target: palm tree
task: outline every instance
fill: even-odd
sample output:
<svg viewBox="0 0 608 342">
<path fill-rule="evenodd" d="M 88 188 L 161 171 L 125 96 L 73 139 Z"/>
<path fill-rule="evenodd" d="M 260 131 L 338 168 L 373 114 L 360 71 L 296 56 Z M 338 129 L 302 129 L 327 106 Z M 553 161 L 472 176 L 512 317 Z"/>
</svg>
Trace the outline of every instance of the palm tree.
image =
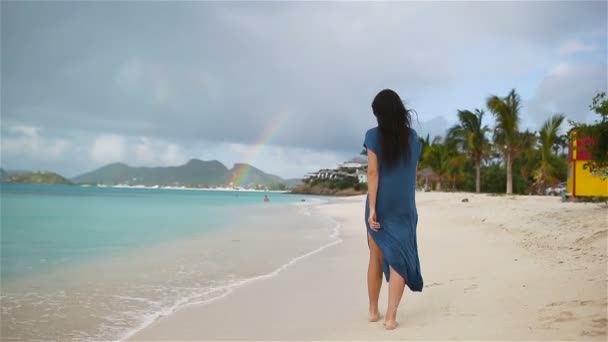
<svg viewBox="0 0 608 342">
<path fill-rule="evenodd" d="M 480 169 L 483 158 L 487 155 L 489 144 L 486 134 L 490 129 L 486 126 L 482 125 L 484 110 L 476 109 L 474 113 L 467 110 L 458 110 L 459 123 L 451 128 L 448 133 L 448 137 L 454 140 L 459 148 L 467 153 L 475 165 L 476 173 L 476 192 L 480 193 Z"/>
<path fill-rule="evenodd" d="M 421 159 L 424 154 L 425 149 L 429 146 L 431 145 L 430 140 L 430 134 L 427 134 L 426 138 L 418 137 L 419 141 L 421 145 Z"/>
<path fill-rule="evenodd" d="M 451 189 L 456 191 L 456 183 L 461 182 L 466 179 L 466 175 L 464 169 L 467 163 L 467 156 L 454 150 L 450 150 L 448 159 L 447 163 L 448 167 L 447 174 L 448 178 L 451 183 Z"/>
<path fill-rule="evenodd" d="M 441 190 L 441 186 L 442 180 L 444 180 L 448 172 L 450 159 L 449 150 L 447 146 L 442 143 L 442 138 L 438 136 L 433 139 L 432 144 L 426 147 L 424 151 L 422 160 L 424 165 L 431 168 L 435 176 L 437 181 L 436 190 Z"/>
<path fill-rule="evenodd" d="M 506 194 L 513 194 L 512 167 L 514 148 L 517 143 L 519 128 L 519 112 L 521 108 L 521 101 L 520 97 L 513 88 L 506 97 L 502 98 L 495 95 L 490 96 L 487 100 L 487 108 L 494 114 L 496 121 L 496 126 L 494 132 L 494 140 L 504 154 L 506 169 Z"/>
<path fill-rule="evenodd" d="M 539 137 L 541 157 L 541 162 L 539 168 L 537 169 L 535 177 L 539 192 L 542 190 L 548 181 L 551 181 L 553 171 L 551 166 L 550 159 L 554 153 L 552 150 L 555 144 L 559 142 L 559 137 L 558 135 L 560 127 L 565 117 L 563 114 L 555 114 L 544 123 L 540 131 Z"/>
<path fill-rule="evenodd" d="M 519 174 L 525 180 L 531 179 L 534 173 L 538 164 L 539 152 L 536 148 L 538 138 L 537 133 L 529 130 L 517 133 L 517 141 L 513 148 L 513 160 L 518 162 Z M 528 192 L 531 189 L 524 189 Z"/>
</svg>

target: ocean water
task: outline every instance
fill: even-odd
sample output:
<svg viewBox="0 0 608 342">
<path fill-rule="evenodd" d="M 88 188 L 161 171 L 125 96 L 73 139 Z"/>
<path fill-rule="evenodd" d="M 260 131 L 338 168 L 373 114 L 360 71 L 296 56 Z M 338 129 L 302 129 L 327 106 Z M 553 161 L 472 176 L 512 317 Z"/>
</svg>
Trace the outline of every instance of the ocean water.
<svg viewBox="0 0 608 342">
<path fill-rule="evenodd" d="M 338 242 L 336 223 L 311 213 L 317 200 L 309 197 L 275 193 L 269 194 L 271 203 L 263 203 L 264 193 L 241 192 L 151 189 L 138 189 L 4 184 L 0 187 L 1 239 L 1 330 L 3 339 L 36 340 L 115 340 L 124 338 L 153 322 L 185 306 L 215 300 L 250 282 L 272 276 L 302 257 Z"/>
</svg>

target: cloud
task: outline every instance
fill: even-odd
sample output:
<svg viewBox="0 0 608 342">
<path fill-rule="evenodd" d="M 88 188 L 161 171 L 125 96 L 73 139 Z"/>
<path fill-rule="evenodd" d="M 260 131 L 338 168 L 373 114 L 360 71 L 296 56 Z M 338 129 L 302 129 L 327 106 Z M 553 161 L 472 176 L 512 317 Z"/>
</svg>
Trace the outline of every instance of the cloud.
<svg viewBox="0 0 608 342">
<path fill-rule="evenodd" d="M 188 157 L 181 147 L 175 143 L 170 143 L 163 140 L 148 138 L 150 137 L 131 137 L 112 134 L 105 134 L 99 136 L 94 139 L 89 150 L 90 159 L 98 164 L 105 164 L 115 162 L 123 162 L 133 166 L 173 166 L 181 164 L 187 161 Z"/>
<path fill-rule="evenodd" d="M 138 137 L 134 144 L 127 147 L 127 158 L 133 165 L 150 166 L 173 166 L 181 164 L 187 161 L 188 158 L 183 150 L 179 145 L 161 140 L 154 140 L 147 137 Z"/>
<path fill-rule="evenodd" d="M 562 44 L 559 48 L 559 55 L 569 55 L 587 52 L 591 52 L 597 50 L 598 46 L 591 44 L 587 44 L 579 40 L 574 39 L 570 39 Z"/>
<path fill-rule="evenodd" d="M 315 171 L 322 168 L 326 168 L 335 167 L 338 163 L 351 158 L 357 156 L 362 148 L 348 152 L 339 152 L 328 150 L 322 150 L 306 148 L 285 147 L 272 145 L 267 145 L 263 146 L 229 143 L 221 143 L 219 144 L 212 144 L 205 146 L 200 146 L 199 149 L 207 151 L 200 157 L 210 160 L 214 159 L 222 162 L 230 168 L 234 163 L 241 162 L 246 162 L 267 172 L 287 178 L 293 178 L 302 177 L 305 173 Z"/>
<path fill-rule="evenodd" d="M 115 82 L 118 88 L 131 97 L 140 101 L 148 101 L 155 105 L 160 106 L 167 104 L 171 99 L 172 95 L 168 80 L 164 73 L 165 72 L 162 66 L 144 62 L 138 58 L 131 58 L 118 66 L 115 77 Z"/>
<path fill-rule="evenodd" d="M 177 144 L 167 144 L 163 152 L 161 152 L 160 162 L 164 165 L 177 165 L 184 162 L 188 158 Z"/>
<path fill-rule="evenodd" d="M 589 111 L 589 106 L 594 95 L 598 92 L 608 90 L 608 72 L 606 64 L 574 64 L 562 63 L 555 66 L 541 81 L 534 95 L 528 102 L 527 112 L 530 116 L 537 124 L 536 126 L 540 127 L 540 123 L 551 115 L 557 113 L 563 113 L 570 119 L 577 121 L 589 121 L 595 118 Z"/>
<path fill-rule="evenodd" d="M 443 135 L 459 109 L 480 107 L 488 94 L 504 94 L 514 87 L 533 102 L 538 113 L 554 108 L 564 111 L 580 110 L 580 103 L 588 101 L 589 95 L 576 88 L 568 94 L 563 79 L 597 82 L 562 70 L 547 73 L 565 57 L 569 67 L 578 68 L 579 63 L 606 65 L 606 2 L 482 2 L 159 2 L 36 3 L 26 2 L 3 2 L 1 14 L 2 66 L 2 126 L 21 124 L 54 132 L 59 136 L 81 136 L 71 144 L 90 147 L 85 153 L 95 163 L 127 160 L 140 164 L 166 164 L 204 155 L 217 148 L 216 158 L 249 162 L 248 149 L 269 131 L 269 149 L 260 151 L 259 168 L 290 174 L 297 163 L 290 153 L 320 158 L 308 161 L 315 166 L 358 152 L 364 132 L 375 123 L 369 107 L 374 95 L 383 88 L 394 88 L 418 111 L 421 134 Z M 543 114 L 532 114 L 531 120 L 540 119 Z M 97 148 L 90 137 L 100 138 Z M 247 147 L 242 152 L 230 144 Z M 553 88 L 559 88 L 559 95 L 550 94 Z M 279 125 L 276 120 L 286 114 Z"/>
<path fill-rule="evenodd" d="M 149 164 L 156 162 L 157 156 L 158 151 L 154 150 L 149 138 L 144 137 L 140 137 L 133 147 L 133 152 L 138 163 Z"/>
<path fill-rule="evenodd" d="M 89 151 L 91 160 L 92 160 L 98 163 L 108 163 L 121 161 L 125 161 L 125 157 L 127 156 L 126 149 L 126 140 L 122 136 L 114 135 L 101 135 L 94 140 Z"/>
<path fill-rule="evenodd" d="M 249 144 L 254 142 L 280 111 L 289 108 L 292 116 L 279 129 L 289 133 L 278 135 L 272 143 L 288 146 L 346 150 L 358 143 L 368 124 L 369 103 L 377 91 L 390 86 L 409 96 L 457 86 L 462 78 L 490 76 L 497 80 L 509 78 L 515 66 L 524 71 L 539 65 L 566 33 L 572 35 L 605 23 L 601 4 L 577 6 L 567 3 L 405 3 L 197 3 L 59 4 L 6 4 L 3 9 L 3 81 L 8 119 L 13 119 L 19 109 L 29 114 L 21 119 L 40 124 L 62 126 L 67 129 L 101 130 L 129 136 L 151 136 L 168 140 L 202 139 Z M 450 103 L 435 103 L 431 109 L 441 113 Z M 433 116 L 420 112 L 421 120 L 430 120 Z M 489 51 L 502 51 L 485 59 Z M 45 108 L 41 111 L 27 111 L 31 107 Z"/>
<path fill-rule="evenodd" d="M 2 158 L 1 166 L 13 170 L 34 170 L 43 169 L 55 171 L 67 177 L 76 176 L 109 163 L 123 162 L 133 166 L 175 166 L 183 164 L 192 158 L 207 160 L 218 160 L 230 168 L 234 163 L 247 162 L 267 172 L 290 178 L 302 177 L 305 173 L 321 168 L 333 167 L 339 162 L 356 156 L 359 151 L 355 149 L 349 152 L 337 152 L 329 150 L 318 150 L 307 148 L 296 148 L 271 145 L 253 145 L 234 143 L 221 143 L 203 140 L 188 144 L 140 136 L 125 136 L 114 134 L 102 134 L 93 136 L 77 133 L 61 138 L 53 136 L 53 131 L 43 135 L 38 128 L 22 125 L 3 127 L 3 132 L 1 136 Z"/>
<path fill-rule="evenodd" d="M 39 128 L 23 125 L 9 126 L 7 134 L 3 134 L 1 138 L 1 147 L 3 159 L 12 157 L 29 158 L 37 159 L 46 162 L 59 161 L 65 159 L 72 146 L 68 140 L 57 138 L 50 138 L 42 136 Z"/>
<path fill-rule="evenodd" d="M 445 138 L 449 123 L 443 116 L 437 116 L 431 119 L 422 122 L 418 122 L 414 118 L 412 127 L 417 130 L 418 135 L 421 137 L 426 138 L 427 135 L 429 135 L 431 140 L 436 136 L 441 136 Z"/>
<path fill-rule="evenodd" d="M 143 74 L 142 70 L 142 66 L 140 61 L 136 59 L 132 59 L 125 62 L 117 71 L 115 79 L 118 87 L 125 91 L 131 91 L 142 85 L 141 82 Z"/>
</svg>

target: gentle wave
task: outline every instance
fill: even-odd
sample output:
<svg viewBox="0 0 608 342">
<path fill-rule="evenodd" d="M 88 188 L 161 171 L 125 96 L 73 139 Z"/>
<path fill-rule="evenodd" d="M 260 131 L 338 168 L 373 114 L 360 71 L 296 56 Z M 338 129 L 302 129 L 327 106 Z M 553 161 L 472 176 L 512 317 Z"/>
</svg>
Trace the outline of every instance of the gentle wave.
<svg viewBox="0 0 608 342">
<path fill-rule="evenodd" d="M 304 254 L 291 259 L 273 271 L 265 274 L 245 279 L 234 281 L 219 287 L 208 288 L 200 294 L 182 298 L 173 305 L 169 307 L 162 308 L 156 312 L 146 315 L 142 320 L 141 324 L 123 334 L 118 341 L 122 341 L 128 339 L 155 322 L 176 312 L 188 306 L 208 304 L 224 298 L 232 293 L 237 289 L 255 282 L 272 278 L 277 276 L 285 270 L 303 259 L 319 253 L 324 250 L 343 242 L 343 240 L 340 236 L 340 223 L 332 218 L 328 217 L 334 227 L 329 237 L 332 241 Z M 310 210 L 311 207 L 325 204 L 329 201 L 318 199 L 308 199 L 309 203 L 304 202 L 291 204 L 299 207 L 302 215 L 311 215 Z M 202 296 L 218 293 L 217 295 L 200 300 Z M 133 300 L 146 300 L 144 299 L 136 298 Z"/>
</svg>

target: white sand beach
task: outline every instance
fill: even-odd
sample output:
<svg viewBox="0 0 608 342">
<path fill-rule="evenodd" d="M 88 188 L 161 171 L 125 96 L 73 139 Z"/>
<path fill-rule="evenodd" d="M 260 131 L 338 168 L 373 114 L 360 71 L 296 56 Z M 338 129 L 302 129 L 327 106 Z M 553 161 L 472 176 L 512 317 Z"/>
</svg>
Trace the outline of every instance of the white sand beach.
<svg viewBox="0 0 608 342">
<path fill-rule="evenodd" d="M 607 337 L 607 256 L 608 208 L 599 204 L 563 203 L 555 197 L 494 196 L 458 193 L 418 193 L 419 224 L 418 229 L 421 264 L 425 285 L 422 293 L 406 292 L 399 310 L 400 327 L 392 332 L 384 330 L 382 324 L 367 322 L 366 270 L 368 254 L 363 215 L 364 197 L 339 199 L 313 209 L 312 214 L 330 216 L 340 224 L 340 242 L 285 268 L 278 275 L 250 283 L 211 303 L 190 306 L 159 320 L 132 336 L 132 340 L 583 340 L 605 341 Z M 381 310 L 386 308 L 386 286 L 381 295 Z"/>
</svg>

